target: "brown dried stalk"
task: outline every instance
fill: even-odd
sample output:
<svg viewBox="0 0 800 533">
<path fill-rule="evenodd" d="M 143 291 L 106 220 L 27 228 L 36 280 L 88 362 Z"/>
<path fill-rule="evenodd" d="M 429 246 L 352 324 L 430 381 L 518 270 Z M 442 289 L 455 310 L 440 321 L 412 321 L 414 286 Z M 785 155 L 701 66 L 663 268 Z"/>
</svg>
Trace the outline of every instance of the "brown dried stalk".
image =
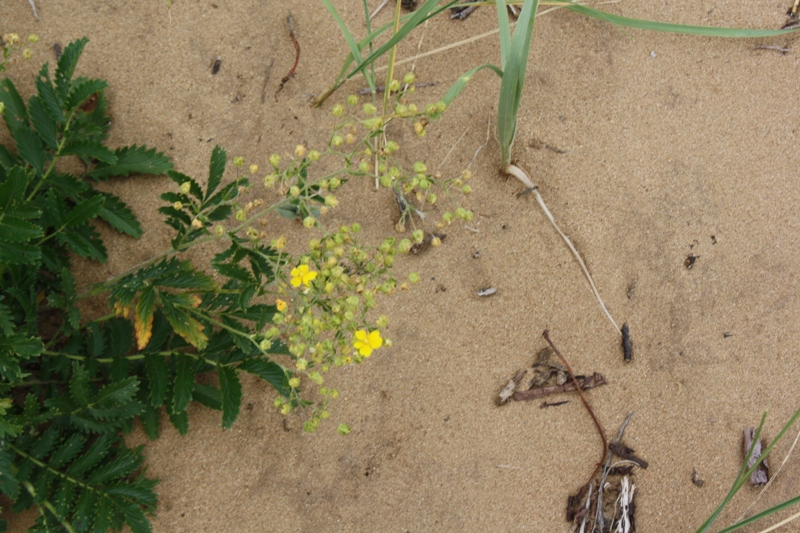
<svg viewBox="0 0 800 533">
<path fill-rule="evenodd" d="M 518 391 L 514 393 L 513 398 L 516 401 L 524 401 L 542 398 L 554 394 L 582 389 L 584 390 L 608 383 L 602 374 L 596 373 L 588 376 L 574 376 L 574 381 L 566 383 L 562 385 L 556 385 L 533 388 L 525 391 Z"/>
</svg>

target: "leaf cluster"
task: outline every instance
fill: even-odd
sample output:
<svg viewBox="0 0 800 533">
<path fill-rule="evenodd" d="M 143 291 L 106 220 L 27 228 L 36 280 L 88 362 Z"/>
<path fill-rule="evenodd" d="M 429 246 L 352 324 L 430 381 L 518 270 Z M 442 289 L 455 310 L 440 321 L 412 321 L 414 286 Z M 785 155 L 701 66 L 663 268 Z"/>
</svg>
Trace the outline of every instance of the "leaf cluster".
<svg viewBox="0 0 800 533">
<path fill-rule="evenodd" d="M 282 255 L 269 247 L 226 233 L 231 245 L 212 262 L 215 278 L 175 256 L 193 244 L 216 236 L 208 230 L 212 223 L 230 217 L 244 180 L 221 184 L 228 157 L 222 148 L 214 148 L 205 189 L 197 181 L 174 170 L 167 156 L 143 146 L 106 147 L 110 127 L 104 81 L 74 75 L 87 39 L 68 44 L 53 72 L 46 63 L 36 76 L 36 93 L 25 102 L 10 79 L 0 79 L 0 106 L 12 143 L 0 146 L 0 467 L 0 491 L 12 501 L 15 513 L 33 507 L 40 511 L 32 531 L 118 531 L 126 525 L 134 532 L 151 531 L 146 516 L 156 508 L 155 481 L 144 476 L 141 450 L 127 447 L 122 437 L 139 420 L 150 438 L 157 438 L 162 410 L 181 434 L 188 432 L 188 409 L 193 402 L 222 411 L 222 427 L 230 427 L 239 414 L 242 399 L 241 372 L 257 376 L 288 397 L 290 374 L 267 354 L 289 353 L 280 340 L 260 334 L 277 310 L 264 302 L 264 287 L 275 280 L 275 265 Z M 176 233 L 171 250 L 87 292 L 78 293 L 72 268 L 75 255 L 103 263 L 109 253 L 96 227 L 101 223 L 132 239 L 142 236 L 142 227 L 131 210 L 118 196 L 97 190 L 95 184 L 136 174 L 166 174 L 180 186 L 180 193 L 166 193 L 161 197 L 171 204 L 160 210 Z M 79 300 L 105 294 L 113 311 L 102 317 L 82 317 Z"/>
</svg>

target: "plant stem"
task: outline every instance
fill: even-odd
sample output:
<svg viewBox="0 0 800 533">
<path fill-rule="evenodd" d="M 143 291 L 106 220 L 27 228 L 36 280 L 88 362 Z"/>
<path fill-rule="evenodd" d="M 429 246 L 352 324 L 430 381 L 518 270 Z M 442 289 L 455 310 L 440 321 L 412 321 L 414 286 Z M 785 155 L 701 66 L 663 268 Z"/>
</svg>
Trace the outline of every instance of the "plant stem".
<svg viewBox="0 0 800 533">
<path fill-rule="evenodd" d="M 504 173 L 515 177 L 521 181 L 535 197 L 538 203 L 553 226 L 566 244 L 581 267 L 602 310 L 608 319 L 621 336 L 621 330 L 610 314 L 605 305 L 582 258 L 569 239 L 562 231 L 556 223 L 553 216 L 547 207 L 538 191 L 538 187 L 534 185 L 525 172 L 520 168 L 512 163 L 503 167 Z"/>
</svg>

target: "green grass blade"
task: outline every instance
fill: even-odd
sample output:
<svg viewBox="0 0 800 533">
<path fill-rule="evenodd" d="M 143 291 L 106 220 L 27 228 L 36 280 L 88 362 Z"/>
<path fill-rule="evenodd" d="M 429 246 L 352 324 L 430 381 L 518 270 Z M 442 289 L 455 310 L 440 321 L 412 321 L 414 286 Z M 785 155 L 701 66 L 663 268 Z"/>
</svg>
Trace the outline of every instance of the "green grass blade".
<svg viewBox="0 0 800 533">
<path fill-rule="evenodd" d="M 783 427 L 778 434 L 766 448 L 762 451 L 762 455 L 751 468 L 747 469 L 747 464 L 752 454 L 752 448 L 748 453 L 739 474 L 736 479 L 728 494 L 722 502 L 715 510 L 713 514 L 707 519 L 697 531 L 699 533 L 704 533 L 708 531 L 711 526 L 721 513 L 724 508 L 747 481 L 755 470 L 768 456 L 774 447 L 783 437 L 786 433 L 800 417 L 800 409 L 798 409 Z M 754 440 L 754 445 L 760 438 L 767 414 L 765 411 L 757 431 Z"/>
<path fill-rule="evenodd" d="M 773 507 L 761 512 L 741 522 L 739 522 L 720 531 L 717 533 L 727 533 L 761 520 L 773 514 L 781 511 L 793 505 L 800 503 L 800 496 L 797 496 Z"/>
<path fill-rule="evenodd" d="M 498 108 L 498 135 L 501 148 L 503 164 L 509 164 L 511 160 L 511 148 L 515 137 L 517 117 L 523 90 L 530 46 L 536 13 L 538 8 L 539 0 L 525 0 L 512 40 L 510 52 L 503 70 L 503 77 L 500 92 L 500 100 Z"/>
<path fill-rule="evenodd" d="M 489 69 L 496 73 L 501 79 L 503 76 L 503 71 L 496 66 L 491 64 L 483 64 L 470 70 L 461 76 L 450 88 L 446 94 L 440 99 L 448 106 L 457 98 L 469 82 L 477 72 L 485 68 Z M 435 113 L 431 118 L 438 118 L 442 113 Z"/>
<path fill-rule="evenodd" d="M 496 0 L 496 4 L 498 15 L 499 36 L 501 55 L 501 68 L 505 69 L 507 60 L 511 50 L 511 34 L 507 6 L 505 0 Z"/>
<path fill-rule="evenodd" d="M 637 29 L 695 35 L 731 38 L 749 38 L 772 37 L 798 31 L 798 28 L 783 30 L 768 30 L 712 27 L 675 24 L 630 18 L 612 14 L 583 5 L 577 4 L 569 4 L 566 8 L 581 14 L 617 25 L 629 27 Z"/>
<path fill-rule="evenodd" d="M 345 59 L 341 70 L 331 88 L 314 102 L 315 107 L 320 105 L 345 82 L 355 76 L 374 63 L 374 61 L 387 52 L 398 42 L 411 32 L 414 28 L 456 4 L 460 0 L 451 0 L 444 5 L 437 7 L 437 0 L 428 0 L 423 6 L 413 13 L 407 14 L 401 17 L 402 26 L 399 32 L 392 37 L 387 43 L 368 55 L 365 59 L 361 60 L 361 51 L 368 47 L 381 35 L 395 26 L 393 22 L 382 26 L 369 33 L 356 45 L 357 53 L 352 48 L 350 53 Z M 356 60 L 358 57 L 357 66 L 350 70 L 351 66 Z M 327 5 L 331 0 L 323 0 Z"/>
<path fill-rule="evenodd" d="M 360 63 L 361 61 L 361 56 L 360 54 L 361 50 L 352 33 L 351 33 L 333 5 L 330 0 L 322 0 L 322 2 L 339 28 L 343 35 L 343 36 L 349 47 L 351 56 L 356 59 Z"/>
</svg>

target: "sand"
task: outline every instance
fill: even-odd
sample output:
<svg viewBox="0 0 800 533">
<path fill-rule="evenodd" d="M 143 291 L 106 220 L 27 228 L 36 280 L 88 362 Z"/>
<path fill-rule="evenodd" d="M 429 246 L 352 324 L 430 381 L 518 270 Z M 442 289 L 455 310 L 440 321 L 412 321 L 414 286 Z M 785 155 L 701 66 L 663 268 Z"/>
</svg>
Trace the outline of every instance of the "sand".
<svg viewBox="0 0 800 533">
<path fill-rule="evenodd" d="M 771 438 L 798 406 L 800 235 L 798 56 L 794 37 L 765 40 L 720 40 L 625 30 L 558 10 L 537 20 L 514 156 L 530 173 L 560 225 L 583 255 L 614 318 L 630 325 L 635 347 L 634 362 L 623 363 L 619 335 L 601 313 L 580 270 L 530 195 L 517 198 L 521 184 L 498 175 L 499 149 L 493 138 L 474 160 L 474 192 L 465 202 L 475 213 L 473 231 L 454 223 L 443 247 L 398 261 L 398 275 L 419 271 L 422 283 L 381 301 L 379 309 L 392 319 L 387 332 L 395 346 L 379 350 L 366 364 L 330 374 L 330 383 L 343 391 L 328 420 L 314 436 L 302 432 L 303 412 L 288 417 L 288 432 L 272 406 L 273 391 L 255 379 L 244 379 L 246 405 L 233 429 L 221 430 L 219 413 L 193 407 L 190 434 L 181 438 L 164 420 L 162 437 L 146 446 L 148 475 L 161 479 L 155 532 L 376 531 L 566 531 L 565 498 L 585 482 L 599 456 L 599 438 L 577 397 L 559 408 L 539 409 L 539 401 L 496 406 L 493 398 L 515 371 L 531 364 L 547 330 L 578 373 L 602 372 L 610 384 L 587 393 L 609 436 L 633 410 L 625 441 L 652 465 L 636 474 L 639 531 L 694 531 L 725 494 L 739 469 L 742 428 L 770 409 L 766 433 Z M 112 123 L 110 145 L 145 144 L 164 150 L 184 173 L 204 178 L 214 143 L 263 166 L 271 152 L 289 153 L 298 142 L 320 147 L 327 139 L 330 107 L 364 84 L 350 83 L 321 110 L 309 108 L 309 95 L 324 92 L 339 70 L 347 47 L 321 3 L 277 0 L 138 2 L 115 0 L 80 2 L 38 0 L 39 23 L 24 0 L 6 0 L 2 5 L 3 31 L 39 34 L 35 60 L 10 71 L 24 95 L 31 94 L 34 73 L 44 60 L 55 61 L 51 45 L 89 36 L 78 74 L 107 79 Z M 420 144 L 407 129 L 396 133 L 409 163 L 421 159 L 453 176 L 470 164 L 495 115 L 499 80 L 484 70 Z M 621 15 L 700 25 L 780 28 L 790 1 L 624 2 L 605 7 Z M 164 250 L 171 236 L 157 211 L 159 194 L 173 187 L 166 178 L 140 176 L 107 184 L 132 206 L 147 232 L 141 241 L 115 239 L 106 266 L 84 269 L 85 282 L 104 279 Z M 366 241 L 393 235 L 397 213 L 391 193 L 354 180 L 343 192 L 332 221 L 362 223 Z M 489 38 L 416 63 L 417 80 L 437 85 L 417 91 L 420 103 L 435 101 L 469 66 L 500 61 L 496 38 Z M 437 19 L 426 29 L 423 52 L 496 27 L 494 9 L 482 8 L 465 22 Z M 795 455 L 756 508 L 761 509 L 800 493 L 800 466 Z M 294 60 L 285 20 L 291 11 L 302 52 L 297 74 L 274 99 L 273 93 Z M 335 1 L 351 29 L 363 32 L 360 2 Z M 747 487 L 720 523 L 729 524 L 756 494 Z M 312 235 L 278 221 L 274 229 L 298 244 Z M 400 58 L 414 55 L 420 32 L 400 49 Z M 786 456 L 792 438 L 777 446 L 773 465 Z M 789 53 L 753 49 L 758 44 L 787 46 Z M 496 286 L 498 295 L 480 299 L 475 290 Z M 339 422 L 348 422 L 353 432 L 344 438 L 335 431 Z M 706 483 L 699 489 L 690 480 L 693 469 Z M 12 518 L 12 530 L 21 531 L 27 520 Z M 692 269 L 683 266 L 688 255 L 699 256 Z M 210 74 L 216 58 L 222 59 L 218 75 Z M 130 443 L 147 441 L 137 430 Z M 260 96 L 271 64 L 264 102 Z"/>
</svg>

